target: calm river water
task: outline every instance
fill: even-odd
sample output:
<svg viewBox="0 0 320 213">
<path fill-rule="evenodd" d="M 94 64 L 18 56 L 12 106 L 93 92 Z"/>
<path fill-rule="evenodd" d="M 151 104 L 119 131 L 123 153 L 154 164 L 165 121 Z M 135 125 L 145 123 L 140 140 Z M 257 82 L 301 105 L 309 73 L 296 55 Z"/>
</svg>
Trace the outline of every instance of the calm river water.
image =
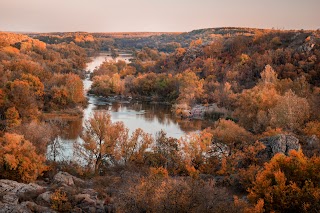
<svg viewBox="0 0 320 213">
<path fill-rule="evenodd" d="M 179 138 L 188 133 L 199 131 L 208 126 L 208 122 L 201 120 L 187 120 L 178 118 L 172 115 L 170 106 L 164 105 L 145 103 L 134 100 L 127 102 L 108 102 L 102 97 L 93 96 L 86 93 L 93 82 L 87 77 L 83 82 L 85 91 L 89 102 L 88 106 L 84 110 L 84 117 L 74 120 L 68 121 L 68 125 L 64 130 L 64 131 L 57 139 L 64 150 L 59 155 L 58 159 L 71 160 L 73 156 L 73 144 L 81 141 L 80 135 L 85 121 L 90 117 L 95 110 L 105 110 L 110 113 L 112 121 L 122 121 L 129 130 L 131 134 L 137 127 L 142 129 L 146 132 L 154 135 L 161 130 L 165 131 L 169 137 Z M 102 63 L 106 60 L 112 60 L 110 54 L 106 53 L 100 53 L 98 56 L 94 57 L 92 61 L 87 64 L 87 71 L 91 72 Z M 126 54 L 121 54 L 115 60 L 123 60 L 128 63 L 132 55 Z"/>
</svg>

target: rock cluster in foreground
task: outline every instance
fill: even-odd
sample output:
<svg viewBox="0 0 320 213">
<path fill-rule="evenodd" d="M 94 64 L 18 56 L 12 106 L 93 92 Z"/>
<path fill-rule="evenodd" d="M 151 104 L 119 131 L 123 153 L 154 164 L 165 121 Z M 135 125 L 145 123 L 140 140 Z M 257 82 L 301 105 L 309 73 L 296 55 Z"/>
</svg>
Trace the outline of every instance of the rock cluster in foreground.
<svg viewBox="0 0 320 213">
<path fill-rule="evenodd" d="M 98 192 L 90 188 L 84 181 L 65 172 L 59 172 L 54 176 L 53 181 L 49 184 L 39 182 L 39 184 L 33 183 L 26 184 L 4 179 L 0 179 L 0 213 L 5 213 L 9 212 L 16 213 L 43 212 L 45 213 L 58 212 L 54 210 L 60 210 L 68 212 L 111 212 L 111 207 L 108 199 L 104 198 L 98 199 Z M 61 198 L 55 201 L 53 197 L 58 192 L 70 192 L 65 200 Z M 72 209 L 71 206 L 75 206 Z"/>
</svg>

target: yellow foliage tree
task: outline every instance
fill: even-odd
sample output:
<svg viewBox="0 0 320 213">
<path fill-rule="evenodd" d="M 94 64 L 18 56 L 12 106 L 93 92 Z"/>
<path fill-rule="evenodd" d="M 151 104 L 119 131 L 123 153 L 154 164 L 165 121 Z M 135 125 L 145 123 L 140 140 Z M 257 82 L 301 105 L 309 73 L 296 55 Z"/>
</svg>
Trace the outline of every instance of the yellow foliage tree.
<svg viewBox="0 0 320 213">
<path fill-rule="evenodd" d="M 179 89 L 179 94 L 180 92 L 178 99 L 179 103 L 185 103 L 189 105 L 190 106 L 196 103 L 197 100 L 201 98 L 204 92 L 203 85 L 203 79 L 200 80 L 199 77 L 197 77 L 195 73 L 188 69 L 181 74 L 180 73 L 177 77 L 179 80 L 180 84 Z"/>
<path fill-rule="evenodd" d="M 296 130 L 301 127 L 308 118 L 309 118 L 310 114 L 310 108 L 307 100 L 308 99 L 299 97 L 296 95 L 290 90 L 286 92 L 284 96 L 282 96 L 275 106 L 269 110 L 270 118 L 270 122 L 273 127 L 278 128 L 282 128 L 286 130 Z"/>
</svg>

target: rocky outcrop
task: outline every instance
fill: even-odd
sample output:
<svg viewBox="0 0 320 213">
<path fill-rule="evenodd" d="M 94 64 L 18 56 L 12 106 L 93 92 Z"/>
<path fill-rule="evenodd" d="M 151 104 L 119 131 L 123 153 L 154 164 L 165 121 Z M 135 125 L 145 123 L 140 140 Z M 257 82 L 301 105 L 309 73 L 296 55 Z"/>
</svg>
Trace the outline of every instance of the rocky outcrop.
<svg viewBox="0 0 320 213">
<path fill-rule="evenodd" d="M 33 183 L 26 184 L 17 182 L 15 181 L 3 179 L 0 179 L 0 194 L 7 193 L 21 194 L 23 193 L 35 191 L 39 191 L 44 190 L 44 187 L 41 186 L 37 184 Z"/>
<path fill-rule="evenodd" d="M 18 204 L 14 204 L 2 203 L 0 201 L 0 213 L 6 213 L 10 212 L 17 213 L 32 213 L 32 211 L 25 206 L 19 204 L 18 206 Z"/>
<path fill-rule="evenodd" d="M 43 203 L 50 204 L 50 201 L 52 193 L 51 191 L 47 191 L 41 194 L 37 197 L 37 200 L 40 204 L 40 202 Z"/>
<path fill-rule="evenodd" d="M 3 179 L 0 179 L 0 213 L 15 212 L 19 213 L 38 212 L 55 212 L 49 209 L 50 208 L 40 206 L 35 203 L 29 201 L 23 202 L 20 203 L 20 198 L 23 196 L 29 196 L 33 194 L 44 192 L 45 188 L 41 186 L 34 183 L 27 184 L 21 183 L 19 183 L 15 181 Z"/>
<path fill-rule="evenodd" d="M 26 184 L 10 180 L 0 179 L 0 213 L 8 213 L 6 212 L 21 213 L 42 212 L 49 213 L 56 212 L 55 209 L 59 207 L 53 205 L 56 200 L 52 200 L 52 196 L 57 192 L 61 192 L 67 195 L 66 206 L 68 203 L 68 211 L 73 212 L 113 212 L 113 200 L 108 196 L 91 188 L 87 188 L 91 181 L 87 182 L 83 180 L 73 176 L 66 172 L 58 172 L 51 181 L 51 184 L 39 181 L 38 184 L 44 184 L 44 187 L 34 183 Z"/>
<path fill-rule="evenodd" d="M 275 136 L 265 138 L 258 140 L 261 142 L 266 146 L 265 150 L 260 153 L 260 155 L 265 157 L 269 159 L 273 157 L 274 155 L 278 153 L 282 153 L 288 155 L 289 151 L 292 150 L 299 150 L 300 148 L 299 139 L 291 135 L 280 134 Z"/>
<path fill-rule="evenodd" d="M 189 118 L 202 119 L 205 117 L 212 119 L 212 115 L 220 114 L 220 117 L 223 117 L 229 113 L 227 109 L 218 107 L 217 104 L 203 105 L 195 105 L 192 107 L 191 107 L 186 104 L 177 104 L 173 105 L 173 111 L 177 117 L 178 116 L 179 116 L 183 118 Z"/>
<path fill-rule="evenodd" d="M 74 185 L 73 176 L 66 172 L 58 172 L 53 178 L 53 180 L 55 183 L 64 185 L 68 186 L 72 186 Z"/>
<path fill-rule="evenodd" d="M 71 186 L 84 184 L 84 181 L 66 172 L 63 172 L 61 171 L 57 173 L 53 178 L 54 183 L 56 183 L 65 186 Z"/>
</svg>

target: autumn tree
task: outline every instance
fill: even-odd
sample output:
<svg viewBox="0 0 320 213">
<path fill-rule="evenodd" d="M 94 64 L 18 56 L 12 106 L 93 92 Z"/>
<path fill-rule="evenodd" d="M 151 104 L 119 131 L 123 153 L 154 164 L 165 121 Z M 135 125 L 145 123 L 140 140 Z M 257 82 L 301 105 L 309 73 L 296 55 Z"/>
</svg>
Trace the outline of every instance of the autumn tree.
<svg viewBox="0 0 320 213">
<path fill-rule="evenodd" d="M 181 63 L 186 52 L 186 49 L 184 48 L 180 48 L 182 47 L 175 49 L 174 55 L 174 59 L 176 64 Z"/>
<path fill-rule="evenodd" d="M 219 55 L 223 50 L 223 39 L 219 38 L 218 37 L 215 41 L 205 47 L 204 48 L 204 52 L 208 58 L 213 58 Z"/>
<path fill-rule="evenodd" d="M 91 88 L 91 92 L 95 93 L 94 94 L 107 96 L 117 94 L 123 94 L 125 89 L 124 86 L 124 82 L 121 78 L 120 80 L 120 75 L 116 73 L 111 76 L 107 75 L 95 76 L 93 79 L 93 83 Z"/>
<path fill-rule="evenodd" d="M 244 90 L 238 95 L 237 106 L 234 115 L 240 120 L 240 124 L 244 126 L 247 129 L 252 130 L 256 132 L 260 132 L 265 130 L 270 124 L 269 111 L 278 101 L 280 97 L 279 93 L 276 89 L 277 75 L 274 71 L 270 66 L 266 66 L 264 71 L 261 74 L 261 79 L 259 83 L 254 87 L 250 89 Z"/>
<path fill-rule="evenodd" d="M 75 74 L 68 74 L 66 77 L 66 81 L 65 85 L 67 89 L 68 93 L 68 96 L 71 102 L 78 103 L 80 103 L 84 101 L 85 99 L 83 91 L 83 83 L 79 76 Z"/>
<path fill-rule="evenodd" d="M 196 47 L 201 46 L 203 42 L 201 38 L 196 40 L 191 41 L 190 45 L 191 49 L 192 47 Z"/>
<path fill-rule="evenodd" d="M 242 127 L 230 120 L 228 120 L 220 119 L 220 120 L 216 122 L 213 128 L 210 132 L 212 135 L 213 140 L 212 140 L 215 148 L 215 152 L 224 153 L 228 155 L 234 154 L 232 153 L 235 152 L 235 149 L 241 149 L 246 146 L 253 143 L 254 141 L 254 136 L 249 132 Z"/>
<path fill-rule="evenodd" d="M 20 126 L 21 122 L 21 119 L 19 113 L 15 107 L 11 107 L 7 109 L 5 113 L 6 123 L 7 128 L 13 128 L 19 126 Z"/>
<path fill-rule="evenodd" d="M 162 130 L 156 134 L 155 140 L 153 146 L 153 152 L 149 154 L 147 161 L 148 165 L 150 166 L 159 168 L 160 167 L 165 169 L 171 174 L 176 174 L 180 168 L 181 164 L 180 148 L 178 139 L 170 137 L 167 137 L 166 133 Z"/>
<path fill-rule="evenodd" d="M 4 106 L 5 102 L 5 97 L 6 95 L 3 89 L 0 89 L 0 109 Z"/>
<path fill-rule="evenodd" d="M 68 96 L 68 91 L 66 87 L 65 86 L 61 86 L 59 87 L 55 86 L 51 88 L 52 97 L 51 95 L 52 101 L 50 104 L 51 105 L 50 108 L 55 108 L 55 106 L 59 107 L 63 107 L 68 105 L 69 101 Z"/>
<path fill-rule="evenodd" d="M 10 91 L 8 95 L 9 100 L 11 101 L 18 111 L 21 116 L 22 120 L 30 120 L 37 119 L 37 118 L 39 114 L 39 102 L 37 102 L 35 93 L 30 86 L 28 82 L 20 80 L 15 80 L 9 84 L 10 88 Z"/>
<path fill-rule="evenodd" d="M 273 108 L 269 109 L 271 126 L 272 125 L 274 127 L 278 127 L 282 128 L 286 130 L 296 130 L 299 128 L 308 120 L 310 113 L 309 109 L 310 109 L 308 102 L 305 98 L 301 98 L 296 95 L 290 90 L 284 94 Z"/>
<path fill-rule="evenodd" d="M 30 88 L 30 90 L 34 93 L 37 98 L 37 99 L 41 99 L 43 97 L 44 93 L 44 86 L 40 79 L 36 76 L 29 74 L 23 74 L 21 79 L 29 84 Z"/>
<path fill-rule="evenodd" d="M 181 138 L 179 142 L 182 146 L 183 147 L 181 151 L 187 172 L 192 176 L 200 174 L 199 173 L 199 171 L 203 171 L 209 165 L 207 165 L 209 157 L 208 153 L 212 148 L 212 134 L 208 131 L 204 131 L 199 134 L 193 133 Z"/>
<path fill-rule="evenodd" d="M 75 74 L 70 73 L 68 74 L 57 74 L 53 75 L 51 79 L 47 83 L 46 87 L 51 90 L 46 94 L 46 105 L 47 105 L 49 109 L 62 108 L 73 106 L 77 104 L 82 104 L 85 99 L 83 89 L 83 83 L 79 76 Z"/>
<path fill-rule="evenodd" d="M 120 71 L 120 75 L 122 78 L 127 76 L 130 75 L 135 75 L 136 73 L 136 68 L 132 66 L 126 66 Z"/>
<path fill-rule="evenodd" d="M 312 121 L 308 122 L 303 130 L 304 133 L 309 136 L 315 135 L 316 137 L 320 138 L 320 122 L 318 121 Z"/>
<path fill-rule="evenodd" d="M 30 182 L 36 180 L 36 178 L 42 174 L 42 172 L 46 170 L 45 161 L 45 156 L 42 154 L 37 154 L 36 149 L 32 144 L 21 135 L 16 134 L 6 133 L 0 140 L 0 174 L 0 178 L 6 178 L 26 182 Z"/>
<path fill-rule="evenodd" d="M 202 96 L 204 91 L 203 88 L 203 80 L 196 76 L 196 74 L 190 70 L 187 70 L 178 76 L 179 82 L 179 94 L 178 101 L 181 103 L 185 103 L 191 106 L 192 105 L 196 103 Z"/>
<path fill-rule="evenodd" d="M 146 152 L 149 147 L 150 149 L 150 146 L 153 141 L 151 136 L 143 131 L 142 129 L 138 128 L 132 134 L 130 138 L 128 136 L 128 130 L 127 128 L 123 134 L 122 140 L 119 140 L 116 146 L 117 146 L 115 151 L 118 159 L 124 163 L 126 165 L 129 163 L 142 164 L 144 163 Z"/>
<path fill-rule="evenodd" d="M 260 154 L 266 147 L 262 142 L 256 141 L 254 144 L 252 143 L 243 147 L 242 149 L 238 149 L 234 151 L 233 155 L 228 157 L 226 167 L 221 169 L 225 169 L 229 174 L 233 176 L 232 180 L 232 184 L 237 187 L 237 189 L 245 191 L 250 187 L 252 187 L 255 178 L 257 174 L 261 169 L 266 160 L 266 159 L 262 158 Z"/>
<path fill-rule="evenodd" d="M 119 202 L 116 202 L 117 210 L 121 211 L 138 212 L 154 212 L 156 213 L 165 212 L 222 212 L 226 213 L 239 212 L 239 208 L 235 207 L 232 201 L 232 198 L 226 189 L 215 186 L 214 181 L 210 180 L 206 181 L 199 179 L 193 179 L 189 177 L 169 177 L 165 169 L 161 168 L 151 168 L 148 176 L 139 178 L 137 181 L 133 181 L 131 177 L 127 182 L 129 182 L 128 187 L 121 190 L 121 194 L 119 194 Z"/>
<path fill-rule="evenodd" d="M 279 81 L 278 79 L 278 75 L 270 65 L 266 65 L 264 70 L 260 73 L 261 78 L 260 82 L 264 84 L 270 83 L 275 84 Z"/>
<path fill-rule="evenodd" d="M 85 152 L 89 158 L 93 160 L 95 174 L 99 174 L 102 164 L 106 160 L 114 160 L 115 156 L 115 148 L 117 144 L 120 140 L 125 140 L 127 136 L 127 132 L 122 122 L 118 122 L 114 123 L 111 120 L 110 114 L 103 111 L 96 111 L 90 119 L 86 122 L 84 131 L 82 136 L 83 142 L 80 148 L 83 147 Z"/>
<path fill-rule="evenodd" d="M 232 86 L 229 82 L 226 82 L 222 84 L 217 84 L 217 81 L 214 85 L 218 87 L 214 90 L 213 97 L 208 97 L 211 98 L 215 100 L 219 106 L 222 106 L 228 109 L 233 109 L 234 104 L 236 99 L 236 96 L 233 91 Z"/>
<path fill-rule="evenodd" d="M 291 150 L 288 157 L 282 154 L 278 154 L 273 157 L 270 162 L 265 164 L 264 169 L 258 173 L 253 183 L 253 187 L 249 189 L 249 200 L 256 203 L 259 199 L 263 199 L 265 212 L 317 212 L 320 208 L 320 197 L 319 184 L 320 179 L 319 175 L 320 167 L 320 161 L 319 157 L 306 158 L 301 151 Z"/>
<path fill-rule="evenodd" d="M 47 147 L 54 139 L 57 135 L 57 128 L 53 123 L 32 121 L 32 122 L 22 125 L 18 130 L 20 134 L 24 135 L 25 139 L 32 143 L 32 144 L 36 149 L 36 151 L 39 155 L 47 153 Z"/>
<path fill-rule="evenodd" d="M 105 75 L 109 75 L 110 77 L 114 74 L 118 73 L 119 72 L 117 64 L 111 61 L 107 61 L 107 60 L 103 62 L 98 68 L 93 71 L 93 76 Z"/>
</svg>

